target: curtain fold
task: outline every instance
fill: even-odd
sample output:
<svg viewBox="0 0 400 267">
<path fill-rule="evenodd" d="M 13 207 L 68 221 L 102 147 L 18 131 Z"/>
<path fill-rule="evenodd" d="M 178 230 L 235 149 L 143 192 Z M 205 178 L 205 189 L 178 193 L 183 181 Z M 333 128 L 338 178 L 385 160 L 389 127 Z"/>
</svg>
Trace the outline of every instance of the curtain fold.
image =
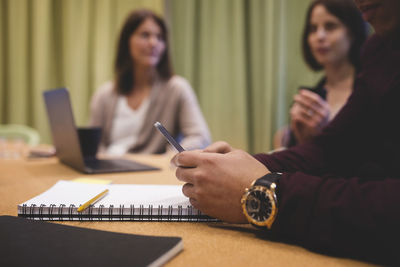
<svg viewBox="0 0 400 267">
<path fill-rule="evenodd" d="M 128 13 L 137 8 L 150 8 L 159 14 L 163 13 L 164 5 L 162 0 L 18 0 L 0 0 L 0 123 L 4 124 L 11 123 L 25 124 L 36 128 L 40 133 L 42 142 L 51 143 L 49 128 L 42 95 L 43 90 L 60 87 L 69 87 L 76 122 L 79 127 L 87 123 L 90 98 L 96 88 L 104 82 L 112 78 L 113 74 L 112 70 L 115 53 L 115 46 L 122 23 Z"/>
</svg>

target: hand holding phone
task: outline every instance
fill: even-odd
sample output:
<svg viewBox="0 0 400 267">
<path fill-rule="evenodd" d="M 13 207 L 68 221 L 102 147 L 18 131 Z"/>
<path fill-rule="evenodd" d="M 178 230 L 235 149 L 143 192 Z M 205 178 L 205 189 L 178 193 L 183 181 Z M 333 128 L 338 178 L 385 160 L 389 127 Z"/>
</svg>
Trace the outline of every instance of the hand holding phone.
<svg viewBox="0 0 400 267">
<path fill-rule="evenodd" d="M 301 90 L 308 90 L 314 93 L 319 95 L 321 98 L 325 100 L 326 98 L 326 93 L 327 93 L 325 89 L 323 88 L 316 88 L 305 86 L 300 86 L 299 88 L 298 86 L 298 91 Z"/>
<path fill-rule="evenodd" d="M 177 142 L 176 141 L 165 128 L 160 122 L 156 122 L 154 125 L 166 139 L 175 149 L 179 152 L 185 151 L 185 149 Z"/>
</svg>

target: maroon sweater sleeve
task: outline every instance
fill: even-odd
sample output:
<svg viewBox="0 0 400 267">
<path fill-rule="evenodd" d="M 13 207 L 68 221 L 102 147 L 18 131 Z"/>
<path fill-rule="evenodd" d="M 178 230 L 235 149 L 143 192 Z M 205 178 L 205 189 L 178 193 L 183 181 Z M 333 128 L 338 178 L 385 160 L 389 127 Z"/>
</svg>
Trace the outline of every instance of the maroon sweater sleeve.
<svg viewBox="0 0 400 267">
<path fill-rule="evenodd" d="M 325 129 L 322 134 L 309 143 L 269 155 L 265 154 L 254 155 L 271 171 L 284 172 L 279 182 L 278 207 L 278 216 L 272 228 L 272 233 L 308 247 L 339 255 L 364 259 L 387 264 L 400 264 L 400 257 L 397 251 L 400 232 L 400 136 L 399 124 L 400 108 L 397 103 L 400 99 L 400 50 L 398 46 L 375 37 L 367 45 L 363 71 L 358 77 L 355 90 L 345 107 Z"/>
</svg>

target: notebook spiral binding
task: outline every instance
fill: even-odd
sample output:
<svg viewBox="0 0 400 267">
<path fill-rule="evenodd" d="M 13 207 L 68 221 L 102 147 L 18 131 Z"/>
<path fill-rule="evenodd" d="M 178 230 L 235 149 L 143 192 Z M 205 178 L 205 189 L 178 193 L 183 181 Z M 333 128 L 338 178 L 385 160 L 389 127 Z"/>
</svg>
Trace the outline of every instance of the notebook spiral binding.
<svg viewBox="0 0 400 267">
<path fill-rule="evenodd" d="M 162 205 L 155 206 L 151 205 L 146 206 L 142 205 L 137 206 L 133 205 L 126 207 L 120 204 L 118 208 L 111 205 L 107 207 L 103 205 L 96 206 L 92 205 L 82 212 L 77 212 L 77 207 L 72 204 L 68 206 L 64 204 L 57 205 L 53 204 L 47 206 L 42 204 L 38 206 L 34 204 L 30 205 L 23 204 L 17 216 L 35 220 L 39 220 L 76 221 L 74 220 L 83 221 L 152 221 L 172 221 L 181 222 L 186 221 L 203 222 L 218 221 L 218 220 L 203 214 L 192 206 L 190 205 L 184 207 L 181 205 L 174 207 L 170 204 L 167 208 Z"/>
</svg>

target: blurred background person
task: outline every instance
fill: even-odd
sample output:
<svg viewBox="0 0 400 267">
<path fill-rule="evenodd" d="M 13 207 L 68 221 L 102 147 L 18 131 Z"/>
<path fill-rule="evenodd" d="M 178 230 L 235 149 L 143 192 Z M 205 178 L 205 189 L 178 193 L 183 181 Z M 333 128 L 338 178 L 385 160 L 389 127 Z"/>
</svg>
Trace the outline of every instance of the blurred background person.
<svg viewBox="0 0 400 267">
<path fill-rule="evenodd" d="M 303 55 L 306 62 L 313 71 L 324 71 L 324 76 L 313 89 L 301 87 L 298 93 L 294 97 L 294 102 L 290 110 L 290 124 L 276 132 L 274 139 L 274 148 L 290 147 L 307 141 L 319 133 L 339 111 L 347 101 L 353 90 L 354 80 L 360 66 L 360 50 L 367 37 L 367 28 L 359 11 L 352 1 L 344 0 L 317 0 L 312 2 L 308 10 L 303 35 Z"/>
<path fill-rule="evenodd" d="M 127 18 L 122 28 L 117 46 L 117 52 L 115 62 L 115 79 L 102 85 L 92 98 L 91 103 L 90 126 L 97 126 L 103 129 L 100 151 L 116 155 L 120 155 L 127 152 L 142 153 L 163 153 L 167 151 L 168 144 L 162 136 L 153 126 L 154 122 L 158 121 L 162 123 L 181 144 L 187 150 L 203 148 L 209 144 L 211 139 L 208 127 L 200 109 L 197 99 L 189 83 L 183 78 L 173 74 L 169 53 L 167 28 L 164 20 L 151 11 L 143 9 L 132 12 Z"/>
</svg>

